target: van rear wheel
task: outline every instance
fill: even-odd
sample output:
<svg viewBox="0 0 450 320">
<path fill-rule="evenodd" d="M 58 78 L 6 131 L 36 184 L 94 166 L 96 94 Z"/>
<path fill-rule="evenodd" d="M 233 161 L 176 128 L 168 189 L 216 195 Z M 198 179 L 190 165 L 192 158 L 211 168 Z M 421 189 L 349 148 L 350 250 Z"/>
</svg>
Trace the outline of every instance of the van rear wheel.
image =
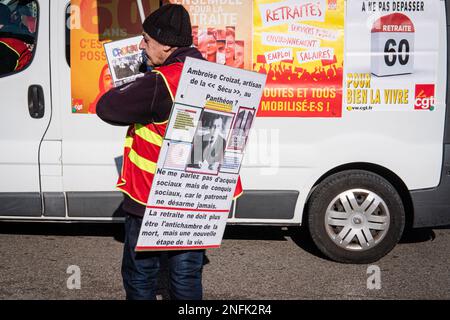
<svg viewBox="0 0 450 320">
<path fill-rule="evenodd" d="M 333 260 L 345 263 L 371 263 L 378 260 L 392 250 L 401 238 L 405 223 L 405 215 L 402 201 L 398 193 L 390 183 L 379 175 L 364 170 L 350 170 L 334 174 L 327 178 L 319 184 L 311 196 L 308 205 L 308 226 L 312 239 L 320 251 Z"/>
</svg>

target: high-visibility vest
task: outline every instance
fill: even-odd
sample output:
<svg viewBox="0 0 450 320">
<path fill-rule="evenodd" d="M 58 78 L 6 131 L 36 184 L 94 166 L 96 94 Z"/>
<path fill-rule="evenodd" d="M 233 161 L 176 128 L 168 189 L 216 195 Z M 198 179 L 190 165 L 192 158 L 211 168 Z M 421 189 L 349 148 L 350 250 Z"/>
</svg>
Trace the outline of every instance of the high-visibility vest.
<svg viewBox="0 0 450 320">
<path fill-rule="evenodd" d="M 136 124 L 132 125 L 128 128 L 124 150 L 122 170 L 116 187 L 126 194 L 135 201 L 146 206 L 155 172 L 157 167 L 157 162 L 163 141 L 168 122 L 168 120 L 159 123 L 154 122 L 146 125 L 140 124 Z M 153 69 L 152 71 L 162 76 L 171 96 L 172 100 L 174 100 L 182 70 L 184 64 L 180 62 Z M 235 198 L 239 197 L 242 193 L 242 185 L 239 177 L 235 192 Z"/>
<path fill-rule="evenodd" d="M 17 54 L 17 63 L 14 70 L 12 71 L 18 71 L 22 69 L 28 65 L 32 58 L 32 53 L 31 51 L 25 42 L 18 39 L 12 38 L 4 38 L 0 37 L 0 44 L 2 44 L 6 46 L 10 49 L 16 54 Z"/>
</svg>

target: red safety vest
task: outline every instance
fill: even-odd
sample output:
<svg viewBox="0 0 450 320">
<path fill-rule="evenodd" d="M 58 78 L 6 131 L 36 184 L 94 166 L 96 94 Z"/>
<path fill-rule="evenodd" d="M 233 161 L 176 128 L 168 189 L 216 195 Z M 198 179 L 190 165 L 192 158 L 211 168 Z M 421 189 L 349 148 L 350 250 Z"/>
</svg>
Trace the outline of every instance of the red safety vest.
<svg viewBox="0 0 450 320">
<path fill-rule="evenodd" d="M 0 43 L 4 44 L 5 45 L 15 53 L 17 54 L 17 63 L 15 67 L 14 71 L 17 71 L 22 69 L 26 66 L 28 65 L 32 58 L 32 53 L 28 46 L 27 47 L 26 43 L 18 39 L 12 38 L 4 38 L 0 37 Z"/>
<path fill-rule="evenodd" d="M 160 123 L 151 123 L 146 125 L 138 124 L 131 125 L 128 129 L 125 144 L 122 171 L 116 187 L 126 194 L 135 201 L 146 206 L 155 172 L 157 167 L 157 162 L 167 126 L 168 120 Z M 173 100 L 174 100 L 182 71 L 183 63 L 175 63 L 170 65 L 155 68 L 152 72 L 160 74 L 163 78 Z M 234 197 L 236 198 L 242 194 L 242 187 L 240 177 L 236 186 Z"/>
</svg>

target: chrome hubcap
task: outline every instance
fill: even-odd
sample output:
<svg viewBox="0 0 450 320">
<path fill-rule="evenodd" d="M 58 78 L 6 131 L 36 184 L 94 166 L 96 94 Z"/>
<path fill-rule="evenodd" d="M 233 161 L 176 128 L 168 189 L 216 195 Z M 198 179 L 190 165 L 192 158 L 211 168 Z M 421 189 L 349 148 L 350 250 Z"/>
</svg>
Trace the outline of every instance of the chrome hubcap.
<svg viewBox="0 0 450 320">
<path fill-rule="evenodd" d="M 362 219 L 358 217 L 354 217 L 353 219 L 353 223 L 356 225 L 360 225 L 362 223 Z"/>
<path fill-rule="evenodd" d="M 385 236 L 389 230 L 390 218 L 390 213 L 384 200 L 375 193 L 371 191 L 363 189 L 352 189 L 341 193 L 332 200 L 328 206 L 325 216 L 325 224 L 327 233 L 336 245 L 347 250 L 356 250 L 361 251 L 370 249 L 377 245 Z"/>
</svg>

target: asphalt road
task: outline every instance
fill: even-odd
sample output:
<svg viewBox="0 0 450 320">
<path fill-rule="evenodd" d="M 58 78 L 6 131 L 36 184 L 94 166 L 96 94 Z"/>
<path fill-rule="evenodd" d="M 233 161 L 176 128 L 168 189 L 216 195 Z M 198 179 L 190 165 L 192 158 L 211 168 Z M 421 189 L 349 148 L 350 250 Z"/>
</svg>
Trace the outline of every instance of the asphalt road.
<svg viewBox="0 0 450 320">
<path fill-rule="evenodd" d="M 228 226 L 221 249 L 208 250 L 207 255 L 209 262 L 204 266 L 204 299 L 413 299 L 450 299 L 450 227 L 445 228 L 416 230 L 402 239 L 393 251 L 375 264 L 380 269 L 381 289 L 367 289 L 367 279 L 374 273 L 368 270 L 369 265 L 348 265 L 335 263 L 326 259 L 314 248 L 305 231 L 298 228 Z M 122 224 L 73 224 L 11 223 L 0 222 L 0 299 L 124 299 L 120 271 L 123 237 Z M 72 264 L 80 268 L 80 289 L 68 289 L 66 281 L 74 274 L 66 272 Z M 159 298 L 167 299 L 167 274 L 164 270 L 160 275 Z"/>
</svg>

